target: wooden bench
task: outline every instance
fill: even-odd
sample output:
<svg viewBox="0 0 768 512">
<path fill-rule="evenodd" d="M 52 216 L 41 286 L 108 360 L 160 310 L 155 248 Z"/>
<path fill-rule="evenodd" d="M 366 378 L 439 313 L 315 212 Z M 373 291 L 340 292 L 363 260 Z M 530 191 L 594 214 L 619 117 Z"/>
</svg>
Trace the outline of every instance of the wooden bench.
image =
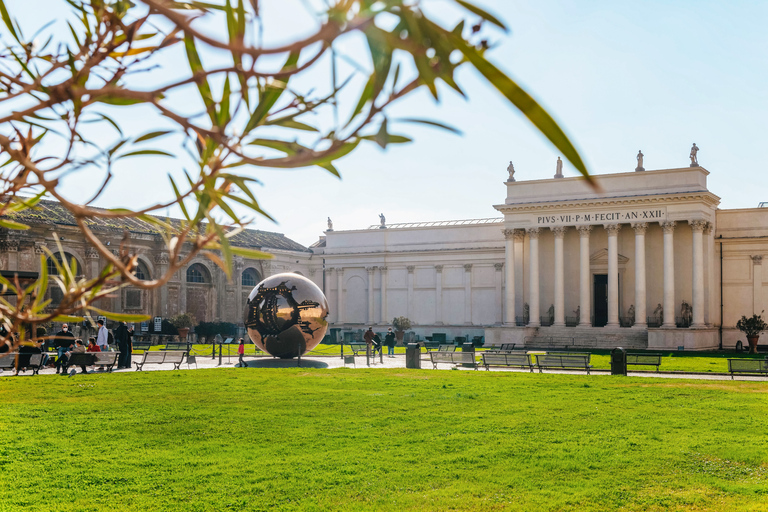
<svg viewBox="0 0 768 512">
<path fill-rule="evenodd" d="M 498 366 L 515 367 L 528 368 L 532 373 L 534 370 L 534 365 L 529 354 L 522 352 L 515 353 L 511 352 L 483 352 L 482 354 L 483 364 L 488 372 L 490 366 Z"/>
<path fill-rule="evenodd" d="M 554 354 L 549 353 L 545 354 L 536 355 L 536 364 L 542 374 L 544 368 L 570 369 L 585 370 L 589 374 L 591 368 L 590 361 L 590 354 L 567 353 L 559 354 Z"/>
<path fill-rule="evenodd" d="M 429 353 L 432 364 L 434 369 L 437 369 L 440 363 L 457 365 L 471 365 L 476 371 L 478 368 L 478 364 L 475 358 L 475 352 L 436 352 L 434 351 Z"/>
<path fill-rule="evenodd" d="M 654 354 L 626 353 L 627 361 L 627 365 L 638 365 L 655 366 L 658 373 L 659 367 L 661 363 L 662 354 Z"/>
<path fill-rule="evenodd" d="M 142 371 L 144 364 L 162 364 L 167 363 L 174 364 L 174 370 L 178 370 L 183 361 L 187 351 L 169 351 L 150 351 L 144 352 L 142 359 L 135 362 L 137 371 Z"/>
<path fill-rule="evenodd" d="M 751 375 L 768 375 L 768 358 L 762 360 L 760 359 L 751 359 L 742 358 L 738 359 L 728 359 L 728 365 L 732 380 L 733 380 L 735 372 L 736 373 Z"/>
</svg>

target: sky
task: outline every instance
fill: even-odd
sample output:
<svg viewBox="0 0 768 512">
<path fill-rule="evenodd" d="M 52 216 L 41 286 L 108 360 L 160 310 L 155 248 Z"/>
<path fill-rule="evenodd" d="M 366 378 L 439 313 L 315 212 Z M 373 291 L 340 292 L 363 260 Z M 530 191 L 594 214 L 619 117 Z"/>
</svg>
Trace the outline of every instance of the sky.
<svg viewBox="0 0 768 512">
<path fill-rule="evenodd" d="M 594 175 L 634 171 L 638 149 L 643 151 L 646 170 L 687 167 L 692 143 L 699 145 L 699 163 L 710 172 L 708 188 L 722 198 L 720 208 L 751 208 L 768 199 L 764 144 L 768 126 L 768 37 L 763 26 L 768 14 L 768 3 L 751 1 L 651 1 L 617 2 L 613 0 L 484 0 L 475 2 L 504 20 L 511 32 L 488 31 L 495 46 L 487 57 L 532 94 L 562 126 Z M 396 130 L 415 139 L 412 144 L 391 146 L 385 151 L 370 143 L 337 162 L 341 180 L 318 168 L 295 170 L 247 170 L 264 184 L 255 190 L 264 209 L 278 222 L 257 218 L 252 228 L 281 232 L 306 246 L 316 241 L 326 228 L 326 217 L 331 217 L 336 230 L 365 228 L 378 223 L 382 212 L 389 223 L 502 217 L 492 206 L 504 202 L 508 162 L 514 162 L 517 181 L 552 178 L 559 152 L 498 93 L 468 69 L 458 73 L 458 81 L 469 96 L 466 100 L 444 88 L 438 105 L 424 89 L 396 107 L 395 115 L 436 119 L 462 129 L 462 136 L 411 124 Z M 175 163 L 147 158 L 135 158 L 125 164 L 96 204 L 105 207 L 136 207 L 162 198 L 169 191 L 164 173 Z M 262 0 L 268 42 L 311 31 L 313 23 L 298 0 Z M 67 10 L 64 0 L 11 0 L 6 2 L 26 27 L 38 27 L 44 23 L 40 11 L 52 16 Z M 81 173 L 64 181 L 64 194 L 73 199 L 86 198 L 99 179 L 94 175 Z M 449 0 L 424 0 L 427 10 L 452 26 L 456 13 Z M 146 80 L 186 71 L 176 62 L 169 62 Z M 358 57 L 353 43 L 339 49 Z M 565 176 L 577 174 L 568 162 L 564 164 Z M 141 127 L 142 117 L 127 121 Z"/>
</svg>

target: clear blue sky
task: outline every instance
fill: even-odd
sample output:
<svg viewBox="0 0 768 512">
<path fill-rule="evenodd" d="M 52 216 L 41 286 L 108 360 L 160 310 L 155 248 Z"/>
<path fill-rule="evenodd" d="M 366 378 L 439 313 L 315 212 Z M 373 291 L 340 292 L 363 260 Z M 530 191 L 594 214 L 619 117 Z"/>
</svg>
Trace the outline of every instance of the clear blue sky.
<svg viewBox="0 0 768 512">
<path fill-rule="evenodd" d="M 688 166 L 688 153 L 693 141 L 700 147 L 699 162 L 711 172 L 708 188 L 722 198 L 721 208 L 755 207 L 759 201 L 768 201 L 768 167 L 763 149 L 768 121 L 768 39 L 764 25 L 768 17 L 768 3 L 749 1 L 655 1 L 617 2 L 613 0 L 534 1 L 488 0 L 476 2 L 502 18 L 512 30 L 509 35 L 493 34 L 499 45 L 488 56 L 536 97 L 560 123 L 580 151 L 590 170 L 596 174 L 633 171 L 636 153 L 642 148 L 647 170 Z M 258 219 L 255 228 L 282 232 L 306 246 L 318 239 L 330 215 L 336 229 L 355 229 L 378 223 L 378 214 L 383 211 L 389 223 L 491 217 L 499 216 L 491 205 L 504 202 L 507 162 L 514 161 L 518 180 L 551 178 L 558 153 L 522 116 L 467 70 L 458 76 L 470 100 L 446 92 L 439 106 L 423 91 L 398 107 L 399 114 L 438 119 L 462 128 L 464 136 L 413 126 L 399 130 L 414 137 L 414 144 L 395 146 L 384 152 L 369 144 L 337 163 L 343 179 L 339 180 L 321 170 L 254 170 L 253 175 L 263 181 L 259 199 L 280 224 Z M 167 189 L 161 172 L 172 162 L 157 162 L 134 160 L 100 201 L 100 206 L 127 206 L 145 204 Z M 8 1 L 30 25 L 41 25 L 40 5 L 62 5 L 64 0 Z M 265 14 L 280 14 L 276 34 L 301 4 L 296 0 L 265 0 Z M 67 181 L 67 192 L 75 199 L 87 185 L 79 178 Z M 437 13 L 448 0 L 425 1 Z M 567 162 L 566 175 L 575 173 Z"/>
</svg>

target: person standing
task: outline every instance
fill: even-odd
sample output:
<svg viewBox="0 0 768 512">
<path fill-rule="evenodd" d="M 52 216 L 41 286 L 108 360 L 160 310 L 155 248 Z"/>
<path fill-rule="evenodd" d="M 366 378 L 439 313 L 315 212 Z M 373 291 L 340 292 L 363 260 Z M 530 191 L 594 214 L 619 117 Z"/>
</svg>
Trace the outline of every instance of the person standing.
<svg viewBox="0 0 768 512">
<path fill-rule="evenodd" d="M 239 341 L 238 350 L 239 361 L 238 363 L 239 367 L 243 367 L 245 366 L 243 358 L 244 356 L 244 339 L 240 337 Z"/>
<path fill-rule="evenodd" d="M 56 372 L 58 374 L 62 366 L 63 359 L 66 353 L 72 349 L 75 340 L 74 335 L 70 332 L 66 323 L 62 325 L 61 330 L 54 335 L 54 347 L 57 349 Z"/>
<path fill-rule="evenodd" d="M 368 327 L 370 328 L 364 333 L 363 339 L 367 345 L 367 349 L 368 353 L 372 353 L 373 341 L 375 335 L 372 329 L 372 327 Z"/>
<path fill-rule="evenodd" d="M 128 329 L 125 323 L 121 321 L 115 331 L 114 336 L 117 342 L 119 354 L 117 368 L 120 369 L 129 367 L 125 362 L 128 352 L 128 348 L 129 338 Z"/>
<path fill-rule="evenodd" d="M 102 352 L 108 351 L 108 332 L 104 324 L 104 320 L 99 319 L 97 323 L 98 324 L 97 339 L 97 344 Z"/>
<path fill-rule="evenodd" d="M 385 336 L 385 344 L 388 349 L 388 357 L 394 357 L 394 347 L 396 342 L 396 338 L 394 333 L 391 327 L 389 327 L 387 332 Z"/>
<path fill-rule="evenodd" d="M 134 334 L 134 327 L 132 323 L 128 330 L 128 340 L 126 348 L 126 356 L 124 360 L 125 364 L 125 368 L 130 368 L 132 363 L 132 341 Z"/>
</svg>

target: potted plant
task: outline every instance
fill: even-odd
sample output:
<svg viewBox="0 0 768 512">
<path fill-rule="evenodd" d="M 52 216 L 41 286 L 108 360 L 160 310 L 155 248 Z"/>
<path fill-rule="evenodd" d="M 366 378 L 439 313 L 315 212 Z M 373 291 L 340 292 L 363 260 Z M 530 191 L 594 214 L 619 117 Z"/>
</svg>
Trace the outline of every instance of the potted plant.
<svg viewBox="0 0 768 512">
<path fill-rule="evenodd" d="M 393 325 L 395 332 L 396 339 L 399 345 L 403 345 L 404 332 L 409 329 L 410 329 L 412 325 L 410 320 L 407 317 L 401 316 L 393 319 L 392 325 Z"/>
<path fill-rule="evenodd" d="M 754 314 L 749 318 L 744 316 L 737 322 L 736 327 L 743 332 L 744 332 L 748 340 L 750 348 L 749 353 L 752 354 L 756 354 L 759 337 L 761 331 L 768 329 L 768 325 L 762 318 L 762 311 L 760 315 Z"/>
<path fill-rule="evenodd" d="M 195 323 L 195 319 L 193 315 L 189 313 L 183 313 L 178 315 L 171 318 L 170 323 L 178 330 L 180 339 L 182 340 L 186 340 L 189 330 Z"/>
</svg>

